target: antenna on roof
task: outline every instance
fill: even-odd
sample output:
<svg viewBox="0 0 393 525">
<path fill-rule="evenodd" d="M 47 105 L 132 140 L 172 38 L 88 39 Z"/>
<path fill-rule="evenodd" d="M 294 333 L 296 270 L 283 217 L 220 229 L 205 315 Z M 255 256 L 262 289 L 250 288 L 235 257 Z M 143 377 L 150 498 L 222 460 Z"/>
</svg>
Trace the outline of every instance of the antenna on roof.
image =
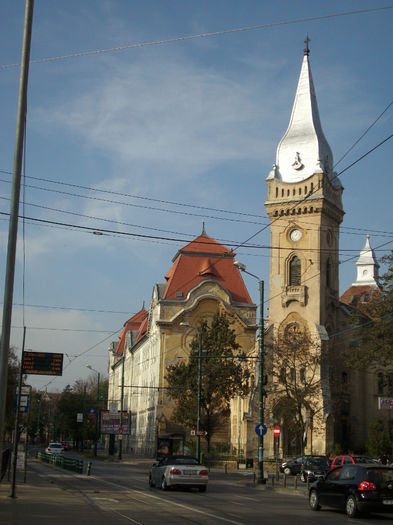
<svg viewBox="0 0 393 525">
<path fill-rule="evenodd" d="M 205 222 L 203 222 L 202 229 L 201 237 L 202 236 L 207 236 L 205 229 Z"/>
</svg>

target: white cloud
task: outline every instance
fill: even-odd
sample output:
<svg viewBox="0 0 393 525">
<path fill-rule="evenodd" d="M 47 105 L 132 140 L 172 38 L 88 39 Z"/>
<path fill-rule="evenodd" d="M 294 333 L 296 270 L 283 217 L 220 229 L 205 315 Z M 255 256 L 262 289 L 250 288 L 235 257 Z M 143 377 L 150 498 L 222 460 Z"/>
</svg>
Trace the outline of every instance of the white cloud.
<svg viewBox="0 0 393 525">
<path fill-rule="evenodd" d="M 116 153 L 124 163 L 138 162 L 161 166 L 164 162 L 174 175 L 191 176 L 224 161 L 243 158 L 260 159 L 261 137 L 254 131 L 275 116 L 272 108 L 278 103 L 274 99 L 278 94 L 265 89 L 263 94 L 259 85 L 243 76 L 235 79 L 221 73 L 210 71 L 179 59 L 167 59 L 160 61 L 151 59 L 148 64 L 120 64 L 110 73 L 91 82 L 89 91 L 76 94 L 69 101 L 57 102 L 56 107 L 42 108 L 37 116 L 41 124 L 45 121 L 52 125 L 66 126 L 72 133 L 81 137 L 89 146 L 103 150 L 112 156 Z"/>
</svg>

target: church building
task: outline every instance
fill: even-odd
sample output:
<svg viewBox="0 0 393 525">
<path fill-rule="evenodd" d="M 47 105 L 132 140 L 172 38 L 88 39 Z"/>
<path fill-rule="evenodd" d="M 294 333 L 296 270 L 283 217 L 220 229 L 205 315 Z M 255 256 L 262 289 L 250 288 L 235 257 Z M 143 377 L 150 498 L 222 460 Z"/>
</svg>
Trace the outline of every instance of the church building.
<svg viewBox="0 0 393 525">
<path fill-rule="evenodd" d="M 370 373 L 346 369 L 339 353 L 359 342 L 354 332 L 348 331 L 353 315 L 378 289 L 378 264 L 368 238 L 356 264 L 358 277 L 351 287 L 339 297 L 339 235 L 344 213 L 342 201 L 343 186 L 334 170 L 333 154 L 322 129 L 310 66 L 307 40 L 288 128 L 277 146 L 275 163 L 267 178 L 266 210 L 270 221 L 269 317 L 265 319 L 263 393 L 263 411 L 267 432 L 264 438 L 264 457 L 269 458 L 303 454 L 327 454 L 336 449 L 363 452 L 369 421 L 378 415 L 377 403 L 378 393 L 377 371 Z M 153 455 L 157 452 L 157 438 L 167 436 L 185 443 L 190 439 L 190 429 L 185 429 L 172 419 L 174 405 L 166 389 L 166 366 L 188 358 L 190 344 L 201 320 L 211 320 L 216 312 L 225 313 L 236 333 L 241 350 L 254 359 L 258 354 L 256 305 L 252 302 L 234 258 L 233 252 L 207 235 L 204 226 L 201 234 L 177 252 L 163 283 L 154 286 L 149 309 L 143 308 L 126 322 L 118 342 L 112 344 L 109 354 L 109 400 L 122 400 L 123 409 L 131 413 L 130 435 L 125 436 L 125 448 L 138 454 Z M 258 361 L 253 359 L 253 382 L 250 397 L 231 400 L 230 416 L 217 439 L 228 444 L 232 452 L 241 451 L 247 457 L 257 457 L 259 440 L 254 428 L 259 422 L 258 408 L 259 376 Z M 274 438 L 273 429 L 277 424 L 281 428 L 280 439 Z"/>
</svg>

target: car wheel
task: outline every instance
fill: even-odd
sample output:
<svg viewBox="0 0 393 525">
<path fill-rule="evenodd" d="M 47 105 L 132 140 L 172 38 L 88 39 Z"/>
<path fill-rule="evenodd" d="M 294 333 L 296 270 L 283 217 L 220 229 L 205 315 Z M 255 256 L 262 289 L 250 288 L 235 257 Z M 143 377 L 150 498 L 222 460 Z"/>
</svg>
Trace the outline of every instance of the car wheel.
<svg viewBox="0 0 393 525">
<path fill-rule="evenodd" d="M 309 500 L 309 504 L 311 509 L 315 511 L 321 510 L 320 509 L 321 507 L 319 503 L 319 498 L 318 494 L 316 490 L 312 490 L 310 493 Z"/>
<path fill-rule="evenodd" d="M 283 472 L 284 472 L 285 475 L 290 475 L 291 473 L 291 469 L 289 467 L 285 467 Z"/>
<path fill-rule="evenodd" d="M 348 517 L 354 518 L 358 516 L 359 514 L 355 497 L 353 495 L 349 495 L 347 499 L 346 504 L 346 513 Z"/>
<path fill-rule="evenodd" d="M 163 475 L 161 482 L 161 489 L 165 491 L 168 490 L 168 486 L 165 478 Z"/>
<path fill-rule="evenodd" d="M 199 486 L 198 488 L 199 492 L 206 492 L 207 487 L 205 486 Z"/>
<path fill-rule="evenodd" d="M 151 487 L 155 487 L 155 485 L 152 479 L 151 474 L 149 476 L 149 486 Z"/>
</svg>

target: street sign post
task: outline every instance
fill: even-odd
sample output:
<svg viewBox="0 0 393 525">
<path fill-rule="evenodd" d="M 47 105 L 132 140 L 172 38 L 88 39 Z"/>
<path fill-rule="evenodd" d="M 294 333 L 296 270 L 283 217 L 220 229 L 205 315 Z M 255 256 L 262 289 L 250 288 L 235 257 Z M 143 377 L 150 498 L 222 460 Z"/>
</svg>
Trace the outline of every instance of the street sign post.
<svg viewBox="0 0 393 525">
<path fill-rule="evenodd" d="M 191 430 L 190 433 L 192 436 L 205 436 L 207 435 L 207 431 L 199 430 Z"/>
<path fill-rule="evenodd" d="M 267 429 L 266 425 L 262 424 L 258 424 L 255 428 L 255 431 L 258 436 L 261 436 L 266 434 L 267 433 Z"/>
</svg>

